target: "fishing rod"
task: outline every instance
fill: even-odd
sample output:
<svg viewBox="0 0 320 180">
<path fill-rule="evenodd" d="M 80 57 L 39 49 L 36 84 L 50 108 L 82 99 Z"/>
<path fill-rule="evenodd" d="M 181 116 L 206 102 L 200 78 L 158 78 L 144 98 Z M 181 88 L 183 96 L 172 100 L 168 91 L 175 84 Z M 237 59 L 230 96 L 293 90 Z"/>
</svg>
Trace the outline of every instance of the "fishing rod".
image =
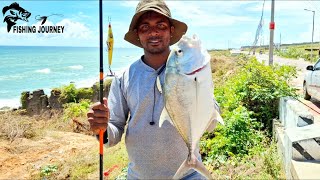
<svg viewBox="0 0 320 180">
<path fill-rule="evenodd" d="M 104 77 L 103 72 L 103 27 L 102 4 L 102 0 L 99 0 L 99 20 L 100 38 L 100 70 L 100 90 L 99 95 L 101 105 L 102 104 L 104 104 L 103 99 L 103 81 Z M 102 129 L 100 129 L 99 134 L 99 142 L 100 164 L 99 162 L 100 166 L 99 179 L 102 180 L 103 180 L 103 143 L 104 133 Z"/>
</svg>

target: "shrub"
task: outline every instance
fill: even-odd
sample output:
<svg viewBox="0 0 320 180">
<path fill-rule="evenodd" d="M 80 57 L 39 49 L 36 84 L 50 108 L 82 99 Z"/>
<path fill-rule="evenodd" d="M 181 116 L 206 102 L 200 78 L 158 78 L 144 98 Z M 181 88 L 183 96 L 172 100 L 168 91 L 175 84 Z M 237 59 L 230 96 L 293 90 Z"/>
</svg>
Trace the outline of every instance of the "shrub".
<svg viewBox="0 0 320 180">
<path fill-rule="evenodd" d="M 70 119 L 79 117 L 84 116 L 85 116 L 87 112 L 90 105 L 90 100 L 83 99 L 82 101 L 81 99 L 79 103 L 68 103 L 64 105 L 64 113 L 63 118 L 65 121 Z"/>
<path fill-rule="evenodd" d="M 254 58 L 249 58 L 245 55 L 241 55 L 238 60 L 234 62 L 235 72 L 228 77 L 224 84 L 215 87 L 215 96 L 221 107 L 223 113 L 222 115 L 225 121 L 225 126 L 218 125 L 214 133 L 206 133 L 200 141 L 201 153 L 206 163 L 214 167 L 218 167 L 232 159 L 235 164 L 245 157 L 263 151 L 267 139 L 272 127 L 271 120 L 277 117 L 278 113 L 278 99 L 283 96 L 296 96 L 295 90 L 288 85 L 289 80 L 296 74 L 296 69 L 288 66 L 266 66 L 259 62 Z M 270 131 L 260 131 L 265 129 Z"/>
<path fill-rule="evenodd" d="M 214 134 L 208 133 L 204 135 L 203 139 L 207 140 L 201 141 L 201 152 L 208 164 L 209 163 L 213 163 L 214 160 L 216 160 L 216 166 L 217 166 L 226 161 L 230 157 L 242 157 L 248 154 L 249 150 L 254 147 L 259 145 L 262 140 L 263 136 L 259 131 L 255 131 L 255 128 L 259 127 L 259 123 L 250 117 L 253 113 L 248 111 L 245 107 L 240 106 L 232 111 L 227 113 L 224 118 L 226 123 L 224 127 L 220 126 L 219 127 Z M 215 136 L 214 138 L 210 138 L 210 136 Z"/>
<path fill-rule="evenodd" d="M 77 103 L 82 99 L 92 99 L 94 93 L 92 88 L 81 88 L 77 89 L 74 84 L 68 84 L 70 85 L 65 85 L 61 87 L 57 90 L 57 88 L 55 91 L 59 91 L 60 89 L 61 94 L 60 95 L 60 101 L 64 103 L 73 103 L 71 102 Z"/>
<path fill-rule="evenodd" d="M 29 92 L 22 92 L 21 94 L 20 101 L 22 105 L 22 109 L 26 109 L 27 107 L 27 99 L 29 95 Z"/>
<path fill-rule="evenodd" d="M 81 88 L 77 89 L 76 93 L 77 101 L 81 100 L 82 99 L 92 99 L 93 95 L 93 89 L 91 88 Z"/>
<path fill-rule="evenodd" d="M 216 92 L 217 101 L 220 102 L 222 107 L 227 111 L 232 111 L 240 105 L 246 107 L 249 111 L 253 111 L 252 117 L 261 122 L 264 128 L 271 130 L 272 125 L 271 120 L 278 116 L 278 101 L 280 97 L 287 96 L 297 96 L 294 89 L 289 86 L 288 83 L 292 77 L 296 75 L 296 70 L 294 67 L 286 66 L 266 66 L 259 62 L 254 57 L 243 63 L 242 66 L 237 74 L 229 79 L 223 87 L 217 87 Z"/>
<path fill-rule="evenodd" d="M 62 102 L 68 103 L 71 102 L 77 102 L 77 90 L 74 84 L 68 84 L 70 85 L 65 85 L 60 88 L 61 90 L 61 92 L 59 100 Z"/>
</svg>

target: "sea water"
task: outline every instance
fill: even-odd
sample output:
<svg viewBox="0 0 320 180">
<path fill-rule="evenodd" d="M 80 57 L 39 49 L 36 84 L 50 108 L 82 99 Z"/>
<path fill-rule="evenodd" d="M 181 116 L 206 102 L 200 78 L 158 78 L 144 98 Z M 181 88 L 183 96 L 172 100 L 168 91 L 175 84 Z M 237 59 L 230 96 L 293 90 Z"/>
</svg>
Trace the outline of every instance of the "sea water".
<svg viewBox="0 0 320 180">
<path fill-rule="evenodd" d="M 33 91 L 39 89 L 43 89 L 48 96 L 52 88 L 59 87 L 73 83 L 78 87 L 90 87 L 99 80 L 99 48 L 95 47 L 65 47 L 21 46 L 0 46 L 0 108 L 5 106 L 12 107 L 20 107 L 20 96 L 22 91 Z M 143 53 L 143 50 L 138 48 L 114 48 L 111 69 L 117 74 L 127 67 L 132 63 L 140 58 Z M 106 51 L 104 51 L 104 74 L 107 75 L 109 71 L 108 59 L 108 55 Z"/>
</svg>

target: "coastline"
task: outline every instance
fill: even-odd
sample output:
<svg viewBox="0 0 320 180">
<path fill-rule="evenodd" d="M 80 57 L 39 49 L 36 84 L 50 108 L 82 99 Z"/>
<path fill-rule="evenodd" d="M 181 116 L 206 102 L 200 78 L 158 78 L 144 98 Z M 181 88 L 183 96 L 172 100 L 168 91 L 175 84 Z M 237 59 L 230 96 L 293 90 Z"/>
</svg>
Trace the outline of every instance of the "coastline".
<svg viewBox="0 0 320 180">
<path fill-rule="evenodd" d="M 22 92 L 20 92 L 19 96 L 17 96 L 13 98 L 4 99 L 0 99 L 0 112 L 4 112 L 14 110 L 12 109 L 17 109 L 20 107 L 21 107 L 20 97 Z M 95 83 L 99 82 L 99 79 L 97 78 L 91 78 L 87 79 L 84 79 L 76 82 L 72 81 L 69 83 L 74 83 L 77 89 L 78 88 L 88 88 L 92 87 Z M 116 76 L 123 73 L 124 70 L 128 68 L 131 64 L 125 67 L 120 69 L 121 70 L 114 71 L 114 72 Z M 50 96 L 50 93 L 53 88 L 57 88 L 58 87 L 54 87 L 52 88 L 43 88 L 44 91 L 46 95 Z M 114 78 L 111 76 L 107 76 L 107 74 L 108 72 L 106 68 L 104 79 L 109 79 Z M 29 92 L 31 92 L 36 90 L 38 89 L 34 89 Z M 65 85 L 69 85 L 67 84 L 62 84 Z"/>
<path fill-rule="evenodd" d="M 95 47 L 73 47 L 22 46 L 1 46 L 0 51 L 0 58 L 4 66 L 1 66 L 0 71 L 0 81 L 3 85 L 0 89 L 0 110 L 6 107 L 13 108 L 19 108 L 20 104 L 21 93 L 27 91 L 31 92 L 42 89 L 46 95 L 50 95 L 52 89 L 73 83 L 78 88 L 92 87 L 97 82 L 99 82 L 99 57 L 98 55 L 99 49 Z M 120 75 L 120 73 L 130 65 L 141 57 L 141 49 L 133 48 L 114 48 L 113 61 L 111 68 L 116 75 Z M 109 73 L 107 53 L 104 53 L 104 67 L 105 79 L 110 78 L 106 75 Z"/>
</svg>

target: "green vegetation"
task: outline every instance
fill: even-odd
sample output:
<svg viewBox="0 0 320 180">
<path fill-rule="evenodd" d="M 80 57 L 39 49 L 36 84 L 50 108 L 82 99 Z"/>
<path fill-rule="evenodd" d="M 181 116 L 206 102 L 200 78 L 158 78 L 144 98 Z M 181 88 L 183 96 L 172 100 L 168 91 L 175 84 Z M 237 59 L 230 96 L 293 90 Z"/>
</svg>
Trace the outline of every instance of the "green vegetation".
<svg viewBox="0 0 320 180">
<path fill-rule="evenodd" d="M 81 88 L 77 89 L 74 84 L 68 84 L 70 85 L 65 85 L 59 88 L 60 92 L 61 92 L 60 97 L 60 101 L 66 103 L 76 103 L 80 102 L 81 99 L 92 99 L 93 93 L 93 89 L 91 88 Z"/>
<path fill-rule="evenodd" d="M 295 96 L 295 90 L 288 85 L 289 80 L 296 75 L 296 68 L 289 66 L 279 66 L 277 65 L 272 67 L 263 65 L 264 64 L 258 62 L 255 58 L 252 58 L 247 60 L 238 62 L 239 70 L 232 76 L 221 86 L 216 86 L 216 97 L 225 112 L 231 112 L 240 105 L 246 107 L 249 111 L 253 111 L 252 118 L 256 119 L 262 123 L 264 129 L 271 130 L 271 120 L 278 116 L 278 101 L 280 97 L 287 96 Z"/>
<path fill-rule="evenodd" d="M 64 110 L 63 119 L 66 120 L 74 118 L 83 117 L 85 117 L 90 105 L 91 101 L 87 99 L 83 99 L 78 103 L 68 103 L 64 105 Z"/>
<path fill-rule="evenodd" d="M 57 171 L 58 169 L 59 168 L 55 165 L 48 165 L 46 166 L 42 168 L 41 167 L 41 171 L 40 176 L 42 177 L 46 177 L 51 175 L 52 173 Z"/>
<path fill-rule="evenodd" d="M 281 57 L 297 59 L 302 58 L 306 60 L 307 61 L 314 62 L 318 59 L 319 55 L 317 54 L 320 52 L 316 51 L 313 51 L 312 56 L 313 54 L 313 58 L 311 60 L 311 51 L 307 51 L 304 49 L 308 49 L 312 48 L 312 47 L 304 45 L 299 45 L 301 46 L 291 46 L 284 48 L 283 46 L 280 50 L 276 50 L 275 53 L 277 55 Z M 313 48 L 315 48 L 314 46 Z"/>
<path fill-rule="evenodd" d="M 20 101 L 22 105 L 22 109 L 26 109 L 27 104 L 28 92 L 22 92 L 21 94 Z"/>
<path fill-rule="evenodd" d="M 275 152 L 271 148 L 272 143 L 270 139 L 272 124 L 272 120 L 278 116 L 278 101 L 281 96 L 296 96 L 295 90 L 288 85 L 289 80 L 296 74 L 296 69 L 288 66 L 266 66 L 260 63 L 254 58 L 249 58 L 242 54 L 238 59 L 233 61 L 233 66 L 229 67 L 225 73 L 215 78 L 215 96 L 221 107 L 223 113 L 222 115 L 225 121 L 225 126 L 219 125 L 214 133 L 206 133 L 202 138 L 200 143 L 201 153 L 207 166 L 211 168 L 215 178 L 227 178 L 220 175 L 230 173 L 227 167 L 249 171 L 254 165 L 255 168 L 266 167 L 270 170 L 264 170 L 263 173 L 259 172 L 248 174 L 234 171 L 232 179 L 260 178 L 281 178 L 281 168 L 279 158 Z M 263 157 L 263 159 L 259 159 L 256 157 Z M 227 78 L 224 74 L 228 74 Z M 224 79 L 220 81 L 216 79 Z M 216 73 L 213 75 L 220 75 Z"/>
</svg>

